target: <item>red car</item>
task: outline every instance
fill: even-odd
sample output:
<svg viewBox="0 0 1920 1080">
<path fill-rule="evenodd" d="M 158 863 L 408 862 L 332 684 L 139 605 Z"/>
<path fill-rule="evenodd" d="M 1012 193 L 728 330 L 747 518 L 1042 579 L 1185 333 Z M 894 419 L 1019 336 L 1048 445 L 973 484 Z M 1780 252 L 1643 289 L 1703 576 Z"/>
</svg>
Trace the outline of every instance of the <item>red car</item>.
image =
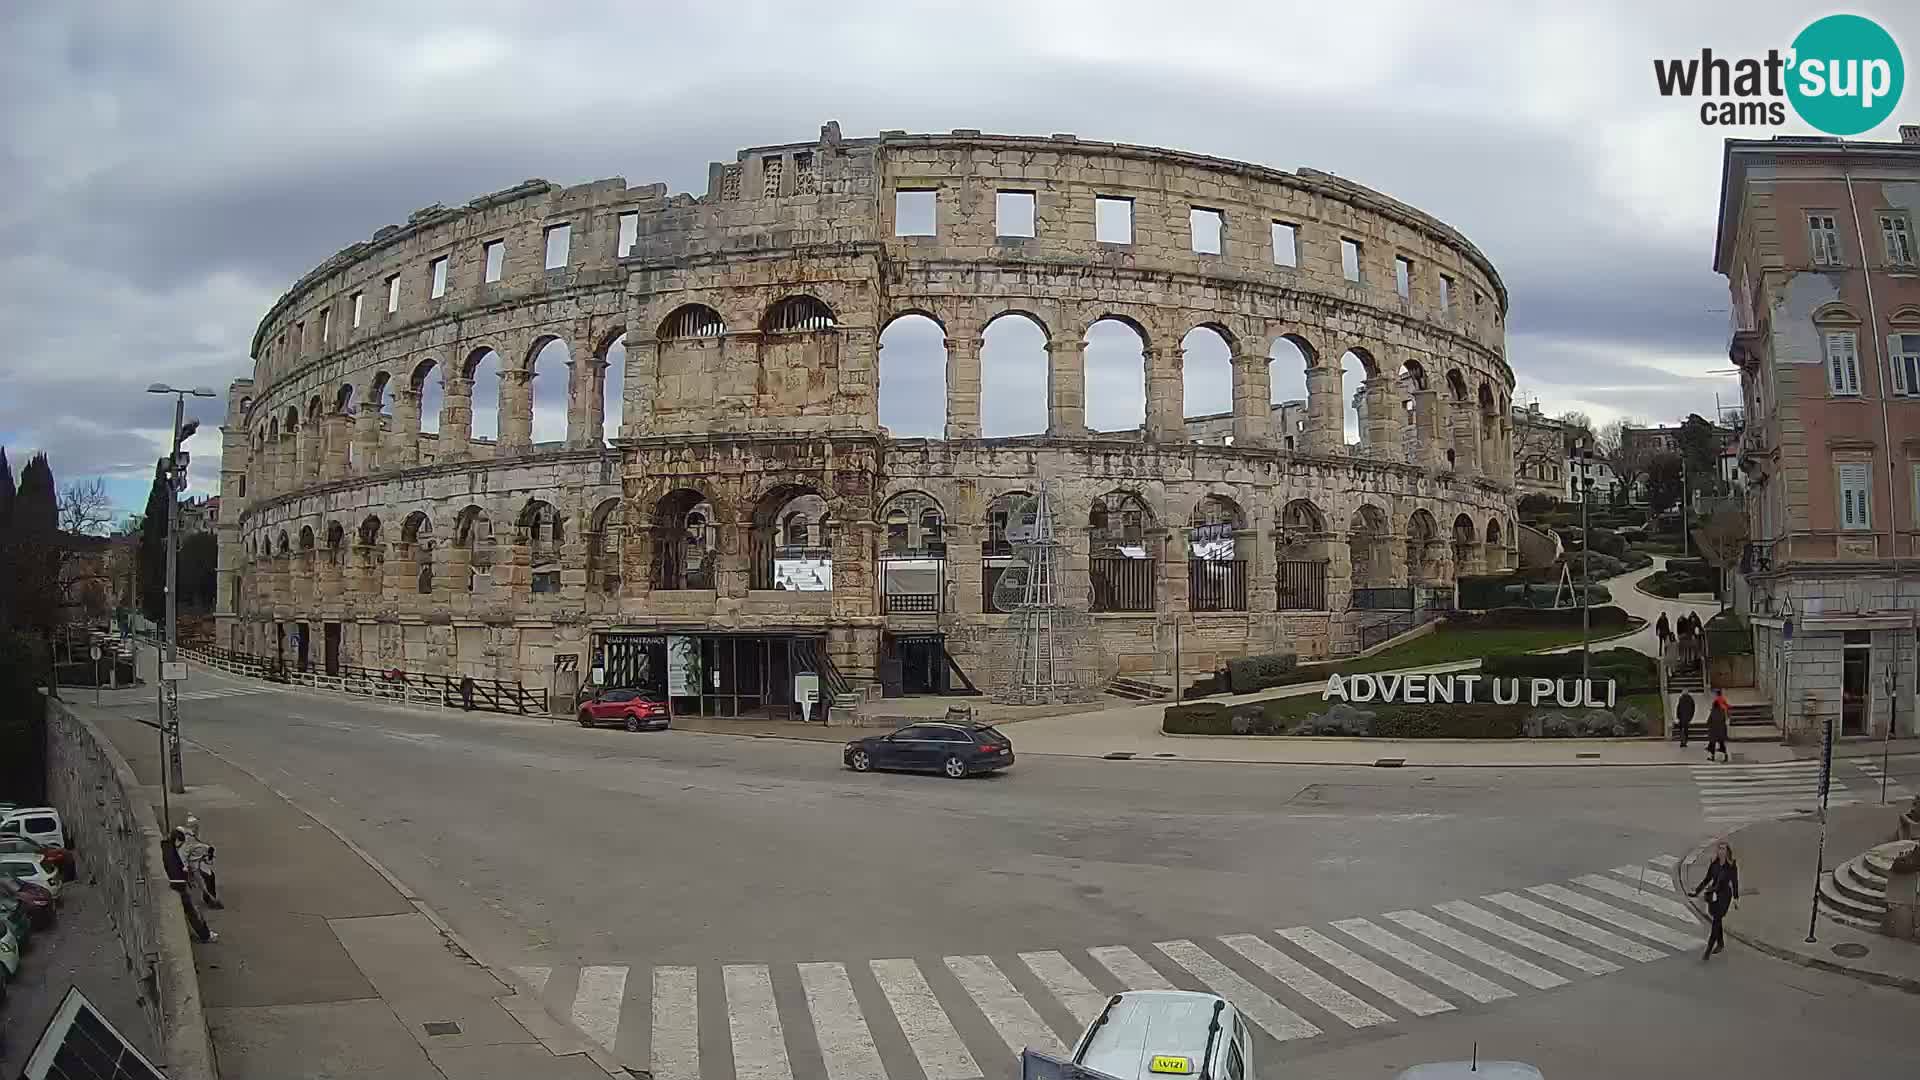
<svg viewBox="0 0 1920 1080">
<path fill-rule="evenodd" d="M 37 929 L 49 926 L 54 922 L 56 910 L 56 898 L 45 889 L 34 883 L 21 881 L 8 877 L 0 876 L 0 899 L 17 901 L 26 912 L 33 927 Z"/>
<path fill-rule="evenodd" d="M 68 880 L 74 879 L 75 873 L 70 853 L 65 849 L 45 844 L 27 837 L 7 836 L 0 838 L 0 853 L 16 852 L 40 855 L 51 871 L 55 871 Z"/>
<path fill-rule="evenodd" d="M 619 724 L 629 731 L 664 730 L 670 726 L 667 705 L 656 695 L 646 691 L 631 689 L 611 689 L 602 691 L 581 705 L 577 718 L 582 727 L 591 727 L 611 723 Z"/>
</svg>

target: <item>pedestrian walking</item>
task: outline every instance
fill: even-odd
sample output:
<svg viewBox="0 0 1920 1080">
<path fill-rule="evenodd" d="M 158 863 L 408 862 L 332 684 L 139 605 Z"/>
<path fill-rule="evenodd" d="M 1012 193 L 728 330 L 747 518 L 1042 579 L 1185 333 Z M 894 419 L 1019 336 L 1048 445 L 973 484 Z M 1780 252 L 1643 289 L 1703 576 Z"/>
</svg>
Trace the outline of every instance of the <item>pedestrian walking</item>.
<svg viewBox="0 0 1920 1080">
<path fill-rule="evenodd" d="M 1680 746 L 1684 749 L 1688 747 L 1690 738 L 1690 727 L 1696 711 L 1696 704 L 1691 692 L 1682 693 L 1676 709 L 1676 717 Z"/>
<path fill-rule="evenodd" d="M 1729 909 L 1739 898 L 1738 870 L 1730 845 L 1725 839 L 1717 839 L 1714 845 L 1714 855 L 1700 884 L 1689 894 L 1698 898 L 1704 891 L 1712 924 L 1703 960 L 1724 949 L 1723 920 Z"/>
<path fill-rule="evenodd" d="M 191 878 L 199 884 L 206 906 L 215 910 L 224 909 L 224 903 L 218 896 L 217 878 L 214 866 L 214 848 L 200 837 L 200 823 L 197 816 L 189 815 L 184 826 L 186 837 L 181 853 Z"/>
<path fill-rule="evenodd" d="M 1685 615 L 1676 620 L 1675 629 L 1677 651 L 1676 670 L 1683 671 L 1691 665 L 1692 643 L 1691 626 Z"/>
<path fill-rule="evenodd" d="M 1709 711 L 1707 753 L 1712 760 L 1717 750 L 1722 761 L 1730 760 L 1727 750 L 1727 740 L 1730 715 L 1730 706 L 1721 689 L 1716 686 Z"/>
<path fill-rule="evenodd" d="M 474 680 L 468 675 L 462 679 L 460 690 L 464 711 L 473 711 L 473 702 Z"/>
<path fill-rule="evenodd" d="M 197 940 L 203 943 L 211 943 L 218 940 L 218 933 L 211 930 L 195 906 L 189 889 L 188 874 L 179 849 L 185 837 L 185 829 L 177 828 L 162 841 L 163 862 L 171 887 L 179 894 L 189 928 Z"/>
</svg>

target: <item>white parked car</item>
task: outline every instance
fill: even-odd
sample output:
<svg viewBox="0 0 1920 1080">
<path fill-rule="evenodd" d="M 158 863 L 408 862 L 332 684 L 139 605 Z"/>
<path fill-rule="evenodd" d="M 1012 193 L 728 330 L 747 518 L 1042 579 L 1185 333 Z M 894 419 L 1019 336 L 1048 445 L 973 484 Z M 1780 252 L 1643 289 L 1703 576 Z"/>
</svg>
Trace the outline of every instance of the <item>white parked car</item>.
<svg viewBox="0 0 1920 1080">
<path fill-rule="evenodd" d="M 1070 1063 L 1121 1080 L 1203 1080 L 1256 1080 L 1249 1029 L 1235 1006 L 1216 994 L 1184 991 L 1131 991 L 1114 995 L 1075 1045 Z"/>
<path fill-rule="evenodd" d="M 39 886 L 58 900 L 62 885 L 60 876 L 44 857 L 29 853 L 0 853 L 0 875 Z"/>
<path fill-rule="evenodd" d="M 7 987 L 17 975 L 20 965 L 19 943 L 13 935 L 11 925 L 4 920 L 0 920 L 0 1002 L 4 1002 L 7 995 Z"/>
<path fill-rule="evenodd" d="M 58 809 L 50 807 L 24 807 L 7 810 L 0 817 L 0 837 L 11 836 L 21 836 L 38 841 L 44 845 L 70 849 Z"/>
</svg>

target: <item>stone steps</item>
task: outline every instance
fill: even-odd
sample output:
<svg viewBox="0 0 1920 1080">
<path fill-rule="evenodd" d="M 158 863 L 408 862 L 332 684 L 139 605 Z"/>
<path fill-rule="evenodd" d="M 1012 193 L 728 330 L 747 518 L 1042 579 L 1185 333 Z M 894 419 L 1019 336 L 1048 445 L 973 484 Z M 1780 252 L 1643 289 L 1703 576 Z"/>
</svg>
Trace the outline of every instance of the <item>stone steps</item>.
<svg viewBox="0 0 1920 1080">
<path fill-rule="evenodd" d="M 1135 701 L 1156 701 L 1169 699 L 1172 695 L 1170 689 L 1157 683 L 1143 679 L 1125 676 L 1115 676 L 1106 687 L 1107 694 Z"/>
<path fill-rule="evenodd" d="M 1844 862 L 1822 877 L 1818 890 L 1820 912 L 1828 918 L 1847 925 L 1880 932 L 1887 910 L 1886 889 L 1893 860 L 1920 841 L 1896 841 L 1881 845 Z"/>
</svg>

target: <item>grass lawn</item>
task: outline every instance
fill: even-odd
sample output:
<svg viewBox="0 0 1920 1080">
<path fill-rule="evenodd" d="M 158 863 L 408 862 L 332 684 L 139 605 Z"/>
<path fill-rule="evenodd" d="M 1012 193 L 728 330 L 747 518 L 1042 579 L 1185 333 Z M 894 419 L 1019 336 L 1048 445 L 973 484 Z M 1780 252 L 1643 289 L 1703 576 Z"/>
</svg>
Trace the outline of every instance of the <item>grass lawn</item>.
<svg viewBox="0 0 1920 1080">
<path fill-rule="evenodd" d="M 1454 630 L 1440 629 L 1371 657 L 1336 662 L 1341 674 L 1376 672 L 1421 667 L 1506 653 L 1520 653 L 1580 643 L 1581 633 L 1577 627 L 1561 628 L 1536 628 Z M 1592 635 L 1596 640 L 1618 631 L 1595 629 Z"/>
</svg>

